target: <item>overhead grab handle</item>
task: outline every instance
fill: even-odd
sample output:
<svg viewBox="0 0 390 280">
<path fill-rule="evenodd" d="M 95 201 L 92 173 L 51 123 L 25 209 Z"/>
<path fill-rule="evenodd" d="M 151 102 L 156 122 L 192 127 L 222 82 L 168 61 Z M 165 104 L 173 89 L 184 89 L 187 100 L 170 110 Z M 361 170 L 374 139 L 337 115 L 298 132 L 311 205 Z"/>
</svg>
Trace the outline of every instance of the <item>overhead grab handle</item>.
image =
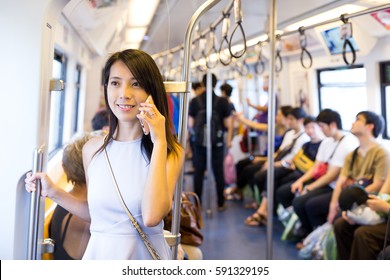
<svg viewBox="0 0 390 280">
<path fill-rule="evenodd" d="M 218 57 L 219 53 L 216 47 L 217 43 L 216 40 L 215 29 L 216 28 L 211 26 L 210 29 L 210 33 L 209 38 L 212 45 L 208 52 L 207 51 L 206 61 L 206 65 L 208 69 L 211 69 L 216 67 L 218 63 L 219 59 Z M 211 58 L 214 53 L 215 58 L 213 64 Z"/>
<path fill-rule="evenodd" d="M 204 35 L 201 35 L 200 39 L 199 40 L 199 50 L 200 50 L 203 57 L 206 57 L 207 56 L 206 51 L 206 47 L 207 41 Z"/>
<path fill-rule="evenodd" d="M 196 61 L 201 58 L 202 54 L 202 49 L 200 48 L 201 42 L 200 43 L 201 35 L 200 26 L 200 22 L 195 26 L 194 37 L 196 38 L 191 44 L 192 53 L 191 56 L 193 61 Z M 198 48 L 196 47 L 197 45 L 198 43 Z M 196 55 L 199 54 L 200 52 L 200 55 Z"/>
<path fill-rule="evenodd" d="M 236 24 L 229 41 L 229 51 L 232 57 L 237 58 L 238 58 L 242 57 L 245 53 L 247 49 L 247 45 L 246 38 L 244 30 L 242 26 L 242 22 L 243 18 L 241 6 L 241 0 L 234 0 L 234 6 L 235 24 Z M 240 28 L 243 38 L 244 47 L 242 51 L 241 52 L 233 53 L 232 46 L 232 40 L 237 28 Z"/>
<path fill-rule="evenodd" d="M 204 35 L 200 35 L 198 47 L 201 54 L 201 58 L 200 56 L 199 59 L 195 60 L 194 58 L 194 61 L 197 61 L 197 66 L 196 66 L 199 71 L 203 72 L 207 71 L 206 60 L 207 55 L 206 54 L 206 39 Z M 203 58 L 203 62 L 202 64 L 200 63 L 202 58 Z"/>
<path fill-rule="evenodd" d="M 282 44 L 281 39 L 281 35 L 276 35 L 276 50 L 275 67 L 275 71 L 278 73 L 282 71 L 283 65 L 282 58 L 281 58 Z"/>
<path fill-rule="evenodd" d="M 223 45 L 225 41 L 226 43 L 226 45 L 229 46 L 228 34 L 230 27 L 230 13 L 224 13 L 223 11 L 223 15 L 222 32 L 222 36 L 221 43 L 219 49 L 219 60 L 224 66 L 228 66 L 231 62 L 232 60 L 232 56 L 230 55 L 226 55 L 223 51 Z M 227 58 L 225 60 L 223 57 L 223 56 Z"/>
<path fill-rule="evenodd" d="M 262 52 L 263 42 L 259 41 L 257 45 L 255 47 L 255 52 L 258 52 L 258 57 L 257 61 L 255 65 L 255 73 L 258 75 L 262 75 L 265 70 L 265 64 L 262 57 Z"/>
<path fill-rule="evenodd" d="M 300 34 L 300 38 L 301 54 L 300 58 L 301 64 L 303 67 L 303 68 L 307 69 L 311 68 L 313 61 L 312 57 L 310 53 L 307 49 L 307 38 L 305 33 L 305 29 L 302 25 L 298 30 Z M 309 59 L 309 64 L 307 65 L 305 65 L 304 60 L 304 54 L 306 53 Z"/>
<path fill-rule="evenodd" d="M 356 59 L 356 52 L 350 39 L 352 38 L 352 24 L 348 22 L 348 19 L 344 16 L 347 14 L 343 14 L 339 17 L 344 24 L 340 26 L 340 39 L 345 41 L 344 42 L 342 50 L 342 54 L 344 62 L 348 65 L 353 65 Z M 347 46 L 348 46 L 352 54 L 352 59 L 350 63 L 347 59 Z"/>
<path fill-rule="evenodd" d="M 237 71 L 241 76 L 245 76 L 249 74 L 249 67 L 245 60 L 242 63 L 239 61 L 236 62 L 235 68 Z"/>
</svg>

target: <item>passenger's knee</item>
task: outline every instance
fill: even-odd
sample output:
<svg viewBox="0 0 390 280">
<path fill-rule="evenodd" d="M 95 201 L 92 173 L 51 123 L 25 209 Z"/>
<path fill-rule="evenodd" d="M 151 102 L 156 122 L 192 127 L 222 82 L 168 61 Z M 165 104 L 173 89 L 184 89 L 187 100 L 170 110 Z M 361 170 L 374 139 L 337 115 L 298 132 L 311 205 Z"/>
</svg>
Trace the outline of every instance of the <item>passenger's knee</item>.
<svg viewBox="0 0 390 280">
<path fill-rule="evenodd" d="M 306 213 L 310 213 L 311 216 L 315 216 L 318 215 L 319 209 L 320 211 L 319 206 L 316 201 L 315 199 L 310 199 L 306 200 L 306 201 L 304 205 Z"/>
<path fill-rule="evenodd" d="M 294 198 L 292 202 L 293 207 L 295 212 L 297 213 L 301 212 L 305 210 L 305 205 L 304 200 L 300 199 L 300 197 L 296 197 L 298 198 Z"/>
<path fill-rule="evenodd" d="M 284 201 L 284 197 L 285 197 L 283 190 L 283 188 L 279 188 L 278 190 L 277 188 L 275 195 L 276 201 L 280 203 L 282 201 Z"/>
<path fill-rule="evenodd" d="M 335 235 L 336 235 L 340 234 L 343 230 L 347 222 L 341 217 L 337 219 L 336 219 L 333 226 Z"/>
<path fill-rule="evenodd" d="M 357 228 L 354 232 L 354 240 L 357 241 L 362 240 L 366 240 L 369 234 L 369 231 L 367 230 L 367 226 L 361 226 Z"/>
</svg>

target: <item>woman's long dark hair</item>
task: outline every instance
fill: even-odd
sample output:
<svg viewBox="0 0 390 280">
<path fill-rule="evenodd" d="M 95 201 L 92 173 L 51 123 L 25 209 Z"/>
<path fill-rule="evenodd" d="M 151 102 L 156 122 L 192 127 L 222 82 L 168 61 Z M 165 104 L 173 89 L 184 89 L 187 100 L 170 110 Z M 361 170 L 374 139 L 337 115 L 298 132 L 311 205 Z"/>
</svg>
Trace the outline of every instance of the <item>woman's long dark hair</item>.
<svg viewBox="0 0 390 280">
<path fill-rule="evenodd" d="M 132 49 L 128 49 L 123 51 L 114 53 L 107 61 L 103 70 L 104 86 L 104 94 L 107 110 L 109 114 L 109 132 L 103 144 L 96 153 L 96 154 L 105 149 L 109 142 L 113 139 L 113 135 L 118 125 L 118 120 L 112 111 L 109 105 L 107 93 L 107 87 L 112 65 L 117 61 L 121 61 L 126 65 L 142 88 L 146 91 L 146 93 L 152 96 L 154 103 L 158 110 L 165 118 L 165 127 L 167 142 L 167 151 L 169 155 L 172 151 L 177 155 L 177 146 L 178 142 L 176 137 L 171 133 L 173 126 L 168 109 L 167 95 L 164 86 L 162 77 L 154 60 L 146 53 L 140 50 Z M 147 157 L 150 160 L 153 148 L 153 144 L 149 133 L 148 135 L 143 134 L 141 143 L 142 151 Z"/>
</svg>

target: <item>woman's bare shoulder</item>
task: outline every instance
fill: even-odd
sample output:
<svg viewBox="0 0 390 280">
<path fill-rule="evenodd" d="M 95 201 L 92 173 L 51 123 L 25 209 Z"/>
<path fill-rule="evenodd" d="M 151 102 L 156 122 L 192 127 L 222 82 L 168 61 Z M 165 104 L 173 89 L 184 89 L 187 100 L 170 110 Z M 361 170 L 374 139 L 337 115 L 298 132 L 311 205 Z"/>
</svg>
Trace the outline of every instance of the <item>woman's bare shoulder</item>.
<svg viewBox="0 0 390 280">
<path fill-rule="evenodd" d="M 95 136 L 88 140 L 84 147 L 87 149 L 93 148 L 99 146 L 99 147 L 103 145 L 104 140 L 104 136 Z"/>
<path fill-rule="evenodd" d="M 92 138 L 87 142 L 86 142 L 83 148 L 83 156 L 84 162 L 89 163 L 93 156 L 103 144 L 104 142 L 104 136 L 97 136 Z"/>
</svg>

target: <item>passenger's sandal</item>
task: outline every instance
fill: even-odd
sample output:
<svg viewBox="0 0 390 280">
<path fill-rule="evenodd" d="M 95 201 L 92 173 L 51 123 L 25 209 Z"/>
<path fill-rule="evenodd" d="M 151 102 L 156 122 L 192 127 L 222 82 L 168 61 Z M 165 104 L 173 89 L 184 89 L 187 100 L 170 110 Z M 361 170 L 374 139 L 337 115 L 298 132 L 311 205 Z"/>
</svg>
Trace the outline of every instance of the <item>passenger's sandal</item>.
<svg viewBox="0 0 390 280">
<path fill-rule="evenodd" d="M 254 214 L 246 218 L 245 222 L 245 225 L 256 227 L 257 226 L 265 226 L 267 223 L 267 219 L 264 215 L 257 212 L 254 213 Z"/>
</svg>

